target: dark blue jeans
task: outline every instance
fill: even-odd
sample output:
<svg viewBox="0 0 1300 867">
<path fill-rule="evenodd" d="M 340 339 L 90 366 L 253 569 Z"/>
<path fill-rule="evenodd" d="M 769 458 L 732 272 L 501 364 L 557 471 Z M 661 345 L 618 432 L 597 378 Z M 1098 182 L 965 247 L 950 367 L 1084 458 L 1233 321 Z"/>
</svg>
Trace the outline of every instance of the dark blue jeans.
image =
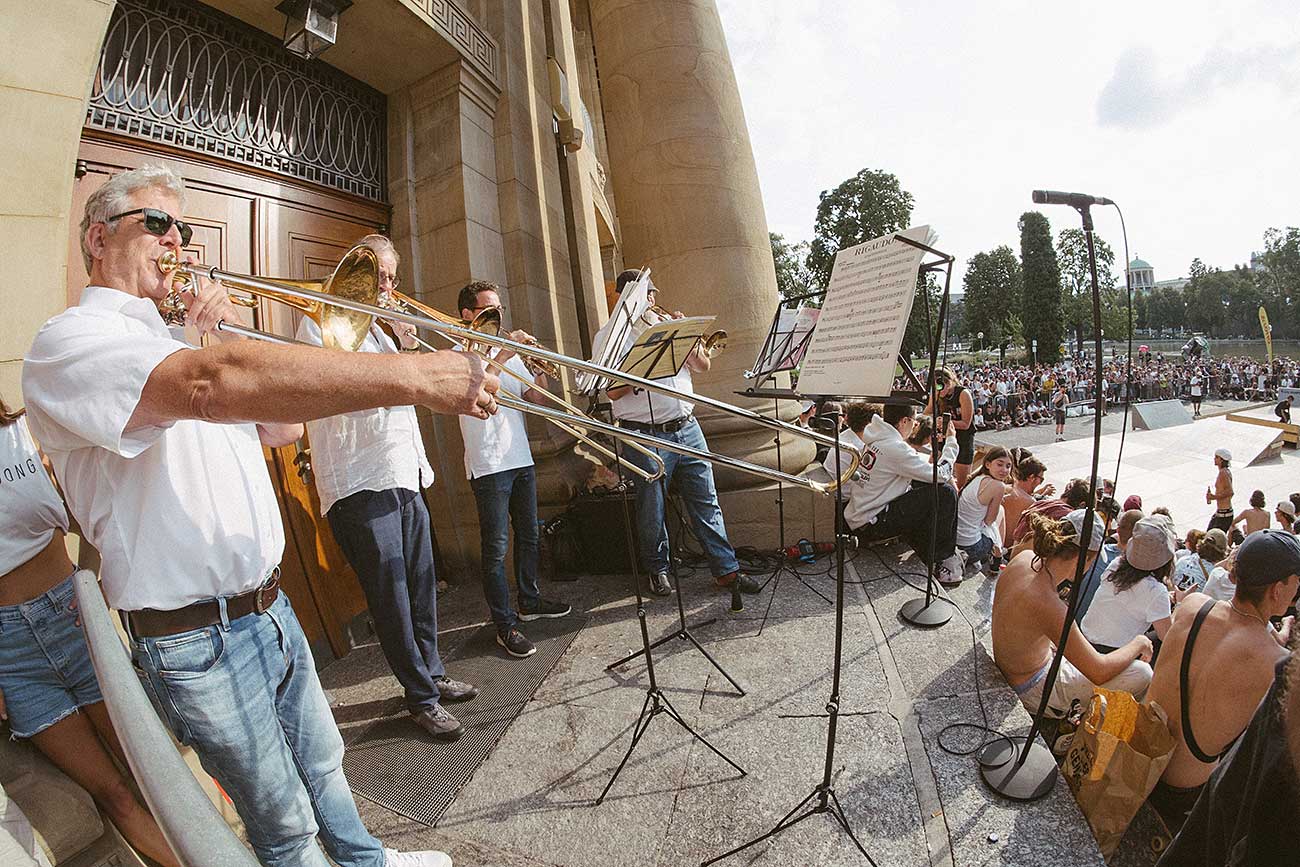
<svg viewBox="0 0 1300 867">
<path fill-rule="evenodd" d="M 380 645 L 391 669 L 403 687 L 409 709 L 414 712 L 435 706 L 440 698 L 436 680 L 446 674 L 438 651 L 437 634 L 436 581 L 429 517 L 423 500 L 418 492 L 397 488 L 379 492 L 362 490 L 331 505 L 327 518 L 340 548 L 358 576 L 372 615 Z"/>
<path fill-rule="evenodd" d="M 538 575 L 539 570 L 537 505 L 535 467 L 529 466 L 486 475 L 469 481 L 476 499 L 480 528 L 483 590 L 493 621 L 499 633 L 503 635 L 517 624 L 517 613 L 511 604 L 510 591 L 505 574 L 505 562 L 511 524 L 515 534 L 514 569 L 520 604 L 531 608 L 539 601 Z"/>
</svg>

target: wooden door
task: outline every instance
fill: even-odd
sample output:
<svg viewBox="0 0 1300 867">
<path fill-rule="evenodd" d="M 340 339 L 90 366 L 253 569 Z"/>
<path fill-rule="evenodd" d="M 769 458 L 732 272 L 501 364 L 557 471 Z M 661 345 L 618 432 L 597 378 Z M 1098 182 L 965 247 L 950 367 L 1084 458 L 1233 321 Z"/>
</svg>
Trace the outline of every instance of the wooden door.
<svg viewBox="0 0 1300 867">
<path fill-rule="evenodd" d="M 87 279 L 80 250 L 79 221 L 86 199 L 114 173 L 149 163 L 167 163 L 186 179 L 185 220 L 196 227 L 188 252 L 198 262 L 238 273 L 306 279 L 324 277 L 359 237 L 381 229 L 387 212 L 376 205 L 278 181 L 171 153 L 162 153 L 140 143 L 86 137 L 79 151 L 78 178 L 73 193 L 68 275 L 68 304 L 76 304 Z M 286 540 L 281 580 L 320 662 L 349 651 L 349 626 L 367 607 L 354 573 L 346 563 L 321 515 L 314 487 L 299 475 L 298 446 L 264 450 L 280 505 Z M 282 304 L 262 299 L 255 309 L 238 308 L 244 325 L 291 336 L 301 315 Z"/>
</svg>

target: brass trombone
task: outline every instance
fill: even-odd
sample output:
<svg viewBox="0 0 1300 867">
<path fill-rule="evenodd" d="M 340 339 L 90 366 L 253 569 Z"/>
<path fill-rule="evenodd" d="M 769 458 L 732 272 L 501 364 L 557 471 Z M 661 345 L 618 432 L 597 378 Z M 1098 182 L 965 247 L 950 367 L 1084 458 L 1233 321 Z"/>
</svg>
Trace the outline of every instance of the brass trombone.
<svg viewBox="0 0 1300 867">
<path fill-rule="evenodd" d="M 253 294 L 280 300 L 288 296 L 299 299 L 291 304 L 301 310 L 310 307 L 323 317 L 325 310 L 340 309 L 370 317 L 381 317 L 435 332 L 449 340 L 466 345 L 483 344 L 509 349 L 524 358 L 533 358 L 707 407 L 769 429 L 834 447 L 834 438 L 700 394 L 686 394 L 661 383 L 539 347 L 525 345 L 503 337 L 423 315 L 384 309 L 373 302 L 378 300 L 378 268 L 375 253 L 362 245 L 349 250 L 331 277 L 320 283 L 320 289 L 269 280 L 207 267 L 182 264 L 173 256 L 159 258 L 158 267 L 183 283 L 195 280 L 200 275 Z M 824 483 L 739 459 L 661 439 L 650 434 L 531 404 L 517 408 L 590 432 L 598 432 L 655 449 L 669 451 L 829 495 L 852 478 L 862 459 L 862 449 L 843 443 L 840 448 L 848 454 L 848 464 L 839 479 Z M 268 333 L 222 323 L 224 330 L 278 342 L 294 342 Z M 350 290 L 364 290 L 365 301 L 328 294 L 337 285 Z M 355 278 L 368 273 L 370 285 L 366 288 L 364 279 Z M 362 340 L 371 320 L 367 319 L 361 333 Z"/>
<path fill-rule="evenodd" d="M 380 295 L 380 305 L 386 309 L 408 313 L 414 310 L 436 321 L 458 326 L 466 326 L 476 332 L 499 334 L 501 325 L 500 311 L 494 308 L 484 309 L 469 323 L 451 317 L 400 292 L 391 290 Z M 634 464 L 626 464 L 628 471 L 648 482 L 658 481 L 665 472 L 663 460 L 652 450 L 635 443 L 628 443 L 636 450 L 646 456 L 654 467 L 653 471 L 647 471 Z M 565 420 L 533 412 L 550 421 L 568 434 L 611 459 L 618 460 L 618 454 L 580 432 Z M 554 363 L 520 356 L 522 362 L 534 376 L 540 373 L 561 381 L 560 370 Z M 547 399 L 566 410 L 576 424 L 580 420 L 596 421 L 577 407 L 545 389 L 536 389 Z M 510 395 L 498 393 L 497 402 L 502 406 L 532 413 L 538 406 L 530 402 L 517 400 Z M 508 367 L 480 352 L 485 362 L 501 374 L 509 376 L 532 388 L 536 387 L 534 383 L 520 376 Z M 426 350 L 436 351 L 436 348 L 418 336 L 414 336 L 415 341 Z M 474 346 L 451 340 L 454 344 L 468 351 L 474 351 Z"/>
</svg>

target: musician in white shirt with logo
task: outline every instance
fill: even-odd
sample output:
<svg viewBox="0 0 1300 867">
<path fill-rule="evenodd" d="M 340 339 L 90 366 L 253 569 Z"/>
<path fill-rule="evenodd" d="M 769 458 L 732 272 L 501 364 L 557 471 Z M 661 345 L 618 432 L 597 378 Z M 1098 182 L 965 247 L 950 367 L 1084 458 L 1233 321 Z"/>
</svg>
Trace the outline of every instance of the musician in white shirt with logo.
<svg viewBox="0 0 1300 867">
<path fill-rule="evenodd" d="M 157 710 L 179 740 L 194 747 L 206 771 L 216 778 L 239 812 L 258 860 L 269 867 L 326 867 L 318 840 L 338 867 L 449 867 L 450 859 L 441 852 L 401 853 L 383 848 L 361 822 L 341 766 L 343 745 L 302 629 L 277 581 L 284 540 L 279 507 L 261 448 L 288 444 L 302 435 L 300 421 L 383 406 L 423 404 L 438 412 L 488 414 L 495 410 L 496 379 L 474 358 L 454 352 L 415 356 L 350 353 L 235 339 L 196 349 L 165 324 L 159 310 L 173 283 L 157 261 L 187 245 L 192 229 L 182 221 L 184 184 L 174 171 L 147 165 L 112 178 L 86 200 L 80 241 L 91 281 L 79 303 L 43 325 L 24 360 L 23 384 L 31 430 L 50 458 L 71 512 L 102 557 L 102 585 L 109 605 L 122 611 L 130 635 L 133 660 Z M 187 294 L 189 324 L 205 335 L 236 314 L 224 287 L 202 278 Z"/>
<path fill-rule="evenodd" d="M 651 592 L 664 596 L 672 591 L 668 578 L 669 540 L 665 520 L 665 488 L 674 482 L 685 506 L 695 534 L 701 543 L 717 587 L 730 590 L 735 583 L 744 593 L 756 593 L 760 588 L 754 578 L 740 573 L 734 550 L 727 538 L 725 524 L 718 503 L 711 464 L 705 461 L 664 450 L 656 450 L 666 466 L 663 481 L 636 483 L 639 552 L 649 576 Z M 619 425 L 706 451 L 707 443 L 693 412 L 693 402 L 624 385 L 607 389 Z M 692 372 L 706 372 L 711 366 L 710 358 L 696 347 L 692 349 L 680 371 L 674 377 L 657 380 L 682 393 L 693 394 Z M 615 290 L 620 293 L 639 278 L 641 272 L 630 269 L 618 274 Z M 625 451 L 627 459 L 644 469 L 652 469 L 648 458 L 633 450 Z M 655 304 L 656 290 L 652 283 L 647 291 L 650 305 Z"/>
</svg>

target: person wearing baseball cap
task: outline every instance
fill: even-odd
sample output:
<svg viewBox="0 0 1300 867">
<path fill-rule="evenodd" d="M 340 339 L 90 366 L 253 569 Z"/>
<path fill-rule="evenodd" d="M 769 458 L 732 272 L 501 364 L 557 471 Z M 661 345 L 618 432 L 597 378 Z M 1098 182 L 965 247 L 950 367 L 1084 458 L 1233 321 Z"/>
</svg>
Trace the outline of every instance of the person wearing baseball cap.
<svg viewBox="0 0 1300 867">
<path fill-rule="evenodd" d="M 1103 544 L 1101 517 L 1094 514 L 1089 528 L 1087 511 L 1078 508 L 1057 520 L 1040 513 L 1029 514 L 1031 549 L 1019 552 L 999 577 L 995 589 L 992 615 L 992 637 L 995 662 L 1028 711 L 1036 713 L 1046 687 L 1046 676 L 1068 611 L 1062 595 L 1074 579 L 1081 548 L 1086 550 L 1084 572 L 1090 568 Z M 1113 652 L 1101 654 L 1087 641 L 1077 624 L 1071 623 L 1069 636 L 1056 680 L 1049 686 L 1048 715 L 1065 718 L 1074 706 L 1086 707 L 1097 685 L 1142 696 L 1151 680 L 1152 643 L 1145 635 L 1137 635 Z"/>
<path fill-rule="evenodd" d="M 1283 530 L 1267 529 L 1253 534 L 1236 550 L 1234 568 L 1236 586 L 1232 599 L 1220 602 L 1200 593 L 1191 594 L 1176 608 L 1147 697 L 1166 710 L 1176 742 L 1174 755 L 1149 800 L 1176 834 L 1210 774 L 1242 733 L 1274 679 L 1276 665 L 1288 656 L 1286 649 L 1294 619 L 1287 617 L 1279 631 L 1269 621 L 1285 614 L 1300 589 L 1300 540 Z"/>
<path fill-rule="evenodd" d="M 1216 504 L 1216 511 L 1209 523 L 1207 529 L 1221 529 L 1226 532 L 1231 529 L 1234 513 L 1232 504 L 1233 484 L 1231 469 L 1232 453 L 1226 448 L 1218 448 L 1214 453 L 1214 463 L 1217 469 L 1216 479 L 1213 487 L 1206 487 L 1206 504 Z"/>
<path fill-rule="evenodd" d="M 1278 502 L 1274 515 L 1277 519 L 1281 528 L 1289 532 L 1295 532 L 1296 509 L 1295 505 L 1288 499 Z"/>
<path fill-rule="evenodd" d="M 1172 607 L 1166 582 L 1172 570 L 1176 541 L 1172 521 L 1165 515 L 1155 514 L 1136 521 L 1121 557 L 1102 579 L 1086 615 L 1080 625 L 1083 633 L 1100 653 L 1109 653 L 1151 627 L 1161 640 L 1169 629 Z"/>
</svg>

